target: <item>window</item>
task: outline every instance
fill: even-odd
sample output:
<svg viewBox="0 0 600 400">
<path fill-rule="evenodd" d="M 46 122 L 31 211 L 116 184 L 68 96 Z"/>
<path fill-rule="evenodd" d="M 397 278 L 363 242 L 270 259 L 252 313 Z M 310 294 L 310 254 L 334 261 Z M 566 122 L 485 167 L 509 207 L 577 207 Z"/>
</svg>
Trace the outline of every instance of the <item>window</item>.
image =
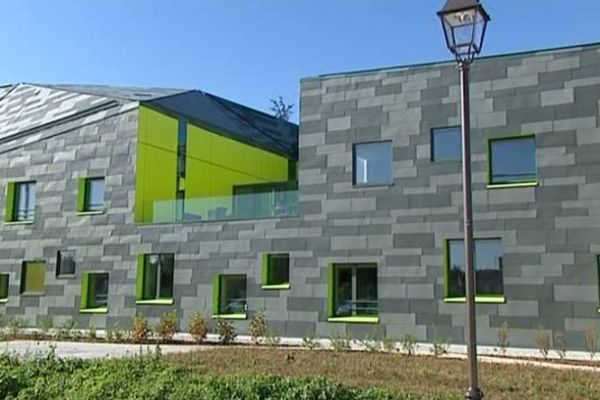
<svg viewBox="0 0 600 400">
<path fill-rule="evenodd" d="M 93 178 L 81 178 L 79 182 L 78 205 L 78 212 L 99 212 L 104 210 L 104 199 L 105 185 L 103 177 L 97 177 Z"/>
<path fill-rule="evenodd" d="M 227 275 L 216 275 L 215 278 L 213 292 L 213 317 L 220 317 L 245 319 L 247 310 L 246 297 L 246 275 L 239 275 L 229 274 Z"/>
<path fill-rule="evenodd" d="M 262 273 L 262 284 L 264 289 L 290 289 L 289 278 L 289 265 L 290 261 L 289 254 L 263 254 Z"/>
<path fill-rule="evenodd" d="M 109 274 L 104 272 L 86 272 L 82 274 L 81 297 L 81 312 L 99 312 L 103 313 L 107 312 L 109 281 Z"/>
<path fill-rule="evenodd" d="M 462 150 L 461 127 L 458 127 L 453 127 L 432 129 L 431 134 L 431 160 L 436 162 L 445 161 L 462 161 Z"/>
<path fill-rule="evenodd" d="M 138 275 L 137 298 L 138 302 L 142 302 L 146 301 L 156 303 L 173 304 L 174 273 L 174 254 L 146 254 L 140 256 L 138 267 Z"/>
<path fill-rule="evenodd" d="M 536 157 L 535 138 L 532 136 L 523 136 L 521 137 L 491 139 L 489 142 L 489 184 L 497 184 L 532 183 L 536 182 Z"/>
<path fill-rule="evenodd" d="M 34 180 L 29 182 L 9 182 L 7 189 L 7 196 L 5 221 L 10 222 L 25 222 L 34 220 L 36 196 L 35 191 L 35 184 Z"/>
<path fill-rule="evenodd" d="M 330 320 L 334 320 L 339 317 L 359 320 L 362 316 L 363 322 L 377 322 L 378 308 L 377 285 L 377 268 L 376 264 L 331 264 L 329 267 L 329 313 Z"/>
<path fill-rule="evenodd" d="M 3 273 L 1 274 L 0 275 L 0 302 L 6 302 L 8 298 L 8 296 L 9 274 Z"/>
<path fill-rule="evenodd" d="M 475 293 L 478 301 L 504 302 L 503 289 L 502 266 L 502 247 L 500 239 L 476 239 L 474 242 L 474 261 L 476 285 Z M 465 257 L 464 240 L 448 240 L 446 244 L 447 269 L 446 274 L 446 298 L 464 301 L 465 297 Z"/>
<path fill-rule="evenodd" d="M 75 273 L 75 252 L 71 250 L 61 250 L 57 252 L 57 264 L 56 275 L 57 277 L 66 276 L 73 276 Z"/>
<path fill-rule="evenodd" d="M 392 183 L 392 141 L 385 141 L 383 142 L 362 143 L 354 145 L 353 158 L 354 158 L 353 165 L 354 175 L 353 180 L 355 185 L 383 185 Z"/>
<path fill-rule="evenodd" d="M 21 294 L 43 294 L 45 287 L 45 277 L 46 265 L 44 261 L 25 261 L 22 263 L 21 276 L 21 281 L 20 290 Z"/>
</svg>

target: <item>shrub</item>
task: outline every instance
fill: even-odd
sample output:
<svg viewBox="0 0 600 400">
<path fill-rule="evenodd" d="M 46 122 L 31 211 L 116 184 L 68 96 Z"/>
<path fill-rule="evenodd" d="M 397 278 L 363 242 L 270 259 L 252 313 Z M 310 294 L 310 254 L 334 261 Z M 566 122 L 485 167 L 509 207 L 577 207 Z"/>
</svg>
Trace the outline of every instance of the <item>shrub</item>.
<svg viewBox="0 0 600 400">
<path fill-rule="evenodd" d="M 265 314 L 263 310 L 258 310 L 253 316 L 250 322 L 249 327 L 252 342 L 256 345 L 260 344 L 262 338 L 266 337 L 267 331 L 267 327 Z"/>
<path fill-rule="evenodd" d="M 236 329 L 230 321 L 224 319 L 220 319 L 217 324 L 217 332 L 219 336 L 219 341 L 223 344 L 229 344 L 233 342 L 237 336 Z"/>
<path fill-rule="evenodd" d="M 416 337 L 414 336 L 410 333 L 406 333 L 401 337 L 400 342 L 401 346 L 403 350 L 406 355 L 410 356 L 414 354 L 416 349 Z"/>
<path fill-rule="evenodd" d="M 159 338 L 162 342 L 168 342 L 172 340 L 174 335 L 178 331 L 179 327 L 179 322 L 177 313 L 174 309 L 173 311 L 165 313 L 161 318 L 155 329 L 157 334 Z"/>
<path fill-rule="evenodd" d="M 598 350 L 598 344 L 599 336 L 597 328 L 591 324 L 586 330 L 584 335 L 584 339 L 586 348 L 590 355 L 590 359 L 593 359 Z"/>
<path fill-rule="evenodd" d="M 316 349 L 320 347 L 320 343 L 318 339 L 313 329 L 313 331 L 308 332 L 306 336 L 303 337 L 302 342 L 302 346 L 308 350 L 312 350 Z"/>
<path fill-rule="evenodd" d="M 206 339 L 208 331 L 208 323 L 204 315 L 199 313 L 194 313 L 191 317 L 188 326 L 188 332 L 194 339 L 198 343 L 202 343 Z"/>
<path fill-rule="evenodd" d="M 505 354 L 508 346 L 510 345 L 508 338 L 509 334 L 509 329 L 508 322 L 505 321 L 498 329 L 497 336 L 497 344 L 499 347 L 502 354 Z"/>
<path fill-rule="evenodd" d="M 147 320 L 141 313 L 137 313 L 133 320 L 132 327 L 132 339 L 134 343 L 142 343 L 148 340 L 148 337 L 150 333 L 150 328 Z"/>
<path fill-rule="evenodd" d="M 567 344 L 566 337 L 564 333 L 555 333 L 554 337 L 554 341 L 553 341 L 555 349 L 560 359 L 564 359 L 566 355 L 567 348 Z"/>
<path fill-rule="evenodd" d="M 543 326 L 540 326 L 535 334 L 535 342 L 538 349 L 544 358 L 547 358 L 549 352 L 550 344 L 550 334 L 544 330 Z"/>
</svg>

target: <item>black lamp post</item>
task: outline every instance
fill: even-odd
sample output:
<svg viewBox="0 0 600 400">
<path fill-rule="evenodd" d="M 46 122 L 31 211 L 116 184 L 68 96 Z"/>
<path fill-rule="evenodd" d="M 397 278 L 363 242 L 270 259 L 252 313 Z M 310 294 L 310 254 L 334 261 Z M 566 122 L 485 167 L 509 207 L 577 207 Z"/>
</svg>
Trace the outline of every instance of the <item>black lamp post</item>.
<svg viewBox="0 0 600 400">
<path fill-rule="evenodd" d="M 472 194 L 471 181 L 470 126 L 468 67 L 482 48 L 487 24 L 490 18 L 478 0 L 448 0 L 443 8 L 437 13 L 441 20 L 447 45 L 459 64 L 461 83 L 462 149 L 463 183 L 464 232 L 466 283 L 467 324 L 466 333 L 469 370 L 469 385 L 466 395 L 466 399 L 479 400 L 483 398 L 483 394 L 478 384 L 476 334 L 475 291 L 475 272 L 473 262 Z"/>
</svg>

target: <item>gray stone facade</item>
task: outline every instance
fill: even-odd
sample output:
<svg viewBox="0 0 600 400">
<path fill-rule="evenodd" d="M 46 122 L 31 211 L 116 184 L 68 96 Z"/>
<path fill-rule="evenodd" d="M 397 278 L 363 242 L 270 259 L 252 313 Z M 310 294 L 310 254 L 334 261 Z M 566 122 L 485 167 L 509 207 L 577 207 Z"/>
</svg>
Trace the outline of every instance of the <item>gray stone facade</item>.
<svg viewBox="0 0 600 400">
<path fill-rule="evenodd" d="M 141 312 L 155 322 L 164 312 L 177 308 L 184 329 L 191 313 L 198 311 L 210 314 L 214 273 L 246 273 L 249 315 L 264 308 L 270 325 L 282 336 L 301 337 L 314 330 L 321 338 L 345 329 L 355 338 L 362 338 L 376 328 L 393 339 L 410 332 L 423 342 L 442 336 L 455 343 L 464 343 L 465 305 L 444 302 L 444 240 L 462 237 L 461 163 L 432 163 L 430 156 L 430 129 L 460 124 L 458 72 L 452 62 L 317 77 L 302 80 L 299 155 L 300 212 L 298 217 L 243 221 L 139 225 L 133 223 L 136 154 L 137 110 L 133 105 L 103 112 L 101 120 L 91 117 L 44 130 L 37 140 L 1 146 L 0 181 L 36 180 L 38 200 L 34 224 L 4 224 L 0 232 L 0 268 L 10 274 L 9 299 L 0 312 L 26 318 L 31 325 L 50 314 L 56 326 L 73 317 L 81 328 L 92 322 L 97 328 L 129 327 L 136 312 Z M 583 348 L 583 331 L 591 325 L 597 326 L 599 301 L 597 257 L 600 251 L 600 44 L 479 59 L 471 70 L 474 225 L 475 237 L 502 239 L 505 304 L 478 304 L 478 343 L 495 345 L 499 326 L 508 321 L 511 346 L 535 347 L 534 335 L 540 325 L 554 333 L 565 332 L 570 349 Z M 379 325 L 327 322 L 327 264 L 334 262 L 375 262 L 378 266 Z M 538 187 L 487 189 L 487 138 L 535 133 Z M 152 252 L 175 253 L 174 306 L 135 304 L 137 255 Z M 353 186 L 352 154 L 353 143 L 391 139 L 393 147 L 393 185 L 361 189 Z M 110 272 L 108 314 L 79 314 L 81 274 L 86 271 Z M 94 175 L 106 176 L 106 213 L 82 216 L 76 214 L 77 178 Z M 261 290 L 260 259 L 264 252 L 289 252 L 291 290 Z M 44 296 L 19 295 L 21 262 L 36 259 L 47 260 L 46 289 Z M 54 275 L 58 249 L 76 250 L 77 273 L 73 278 L 59 279 Z M 240 333 L 247 333 L 248 320 L 234 322 Z"/>
</svg>

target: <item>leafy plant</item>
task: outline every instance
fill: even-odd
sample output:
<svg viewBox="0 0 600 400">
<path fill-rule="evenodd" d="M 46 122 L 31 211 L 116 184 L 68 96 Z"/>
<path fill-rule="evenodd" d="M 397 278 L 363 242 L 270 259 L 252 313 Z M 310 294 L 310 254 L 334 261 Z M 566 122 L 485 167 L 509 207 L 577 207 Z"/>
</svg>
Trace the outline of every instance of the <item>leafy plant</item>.
<svg viewBox="0 0 600 400">
<path fill-rule="evenodd" d="M 535 334 L 535 342 L 538 349 L 544 358 L 547 358 L 549 352 L 550 346 L 550 334 L 544 330 L 543 326 L 540 326 Z"/>
<path fill-rule="evenodd" d="M 596 326 L 590 325 L 586 330 L 584 334 L 584 339 L 586 348 L 590 355 L 590 359 L 593 359 L 598 350 L 598 346 L 599 336 L 598 330 Z"/>
<path fill-rule="evenodd" d="M 564 333 L 555 333 L 554 337 L 554 341 L 553 341 L 555 349 L 560 359 L 564 359 L 566 355 L 567 349 L 567 342 L 566 337 Z"/>
<path fill-rule="evenodd" d="M 121 325 L 119 321 L 117 321 L 114 326 L 113 329 L 112 333 L 113 337 L 113 340 L 118 343 L 122 343 L 126 341 L 127 335 L 125 331 L 123 330 Z"/>
<path fill-rule="evenodd" d="M 363 339 L 359 341 L 361 345 L 366 351 L 371 352 L 376 352 L 380 350 L 383 345 L 379 339 L 379 332 L 378 328 L 374 328 L 372 332 Z"/>
<path fill-rule="evenodd" d="M 510 345 L 509 340 L 509 329 L 508 322 L 504 321 L 502 325 L 498 328 L 497 337 L 497 344 L 502 354 L 505 354 L 509 345 Z"/>
<path fill-rule="evenodd" d="M 142 343 L 147 341 L 151 331 L 147 320 L 143 314 L 139 313 L 134 316 L 132 327 L 132 339 L 134 343 Z"/>
<path fill-rule="evenodd" d="M 396 351 L 396 344 L 395 340 L 391 337 L 387 335 L 384 335 L 382 339 L 382 350 L 389 353 Z"/>
<path fill-rule="evenodd" d="M 436 335 L 433 339 L 431 352 L 437 357 L 448 353 L 448 348 L 449 346 L 448 339 L 444 338 L 442 338 Z"/>
<path fill-rule="evenodd" d="M 343 334 L 336 330 L 334 330 L 331 335 L 330 341 L 332 347 L 334 351 L 349 351 L 351 348 L 351 337 L 346 333 Z"/>
<path fill-rule="evenodd" d="M 416 337 L 410 333 L 406 333 L 401 337 L 400 342 L 401 346 L 403 350 L 406 355 L 410 356 L 414 354 L 416 349 Z"/>
<path fill-rule="evenodd" d="M 266 334 L 265 335 L 265 343 L 269 346 L 277 346 L 279 345 L 281 341 L 281 337 L 278 335 L 276 331 L 272 330 L 267 330 Z"/>
<path fill-rule="evenodd" d="M 9 319 L 7 325 L 7 332 L 8 338 L 9 340 L 13 340 L 19 337 L 22 332 L 22 330 L 25 326 L 26 324 L 24 319 L 15 316 L 15 317 Z"/>
<path fill-rule="evenodd" d="M 313 329 L 312 331 L 308 332 L 307 335 L 302 338 L 302 346 L 308 350 L 312 350 L 316 349 L 320 347 L 320 343 Z"/>
<path fill-rule="evenodd" d="M 259 310 L 253 315 L 249 325 L 249 329 L 251 337 L 252 342 L 256 345 L 260 344 L 261 340 L 266 337 L 267 331 L 267 327 L 265 314 L 263 310 Z"/>
<path fill-rule="evenodd" d="M 224 319 L 220 319 L 217 324 L 217 332 L 219 336 L 219 341 L 223 344 L 229 344 L 233 342 L 237 336 L 236 329 L 230 321 Z"/>
<path fill-rule="evenodd" d="M 67 321 L 66 319 L 60 327 L 58 334 L 59 339 L 62 340 L 67 340 L 75 337 L 76 335 L 74 331 L 77 325 L 75 320 L 71 318 L 67 319 Z"/>
<path fill-rule="evenodd" d="M 43 336 L 50 336 L 50 331 L 54 328 L 54 324 L 52 316 L 46 315 L 48 316 L 43 316 L 39 319 L 38 323 L 38 327 L 41 331 Z"/>
<path fill-rule="evenodd" d="M 191 317 L 188 326 L 188 332 L 194 339 L 198 343 L 202 343 L 206 339 L 208 331 L 208 324 L 207 320 L 203 314 L 199 313 L 194 313 Z"/>
<path fill-rule="evenodd" d="M 168 342 L 172 340 L 174 335 L 178 331 L 179 327 L 179 321 L 177 313 L 174 309 L 173 311 L 165 313 L 161 318 L 155 329 L 156 333 L 162 342 Z"/>
<path fill-rule="evenodd" d="M 92 341 L 96 340 L 97 336 L 97 333 L 95 325 L 91 322 L 90 322 L 88 326 L 87 333 L 87 338 Z"/>
</svg>

